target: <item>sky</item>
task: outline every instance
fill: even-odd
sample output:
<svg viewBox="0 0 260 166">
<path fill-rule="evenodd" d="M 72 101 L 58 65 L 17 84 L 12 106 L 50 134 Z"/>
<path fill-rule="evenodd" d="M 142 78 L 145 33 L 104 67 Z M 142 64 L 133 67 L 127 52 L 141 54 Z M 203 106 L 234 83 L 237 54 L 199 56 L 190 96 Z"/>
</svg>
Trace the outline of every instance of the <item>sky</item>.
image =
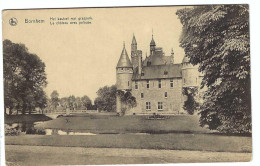
<svg viewBox="0 0 260 166">
<path fill-rule="evenodd" d="M 99 88 L 107 85 L 109 86 L 116 83 L 116 73 L 115 69 L 123 47 L 124 41 L 130 59 L 132 36 L 135 34 L 139 50 L 143 50 L 143 57 L 145 57 L 146 51 L 149 56 L 149 44 L 151 40 L 153 30 L 154 39 L 158 47 L 162 47 L 166 55 L 169 57 L 172 47 L 175 53 L 175 63 L 180 63 L 184 55 L 184 50 L 179 47 L 179 42 L 182 26 L 176 14 L 177 10 L 184 7 L 179 6 L 177 7 L 143 7 L 121 8 L 90 8 L 68 9 L 53 9 L 31 10 L 11 10 L 3 12 L 3 40 L 8 39 L 15 43 L 21 43 L 25 44 L 29 51 L 39 56 L 45 64 L 48 84 L 45 90 L 49 97 L 53 90 L 57 90 L 61 98 L 70 95 L 80 96 L 87 95 L 93 100 L 97 97 L 96 93 Z M 68 17 L 77 19 L 83 17 L 93 19 L 86 21 L 91 21 L 91 24 L 78 24 L 74 25 L 68 24 L 64 25 L 56 24 L 58 18 L 66 18 Z M 44 20 L 44 23 L 25 23 L 25 19 L 30 20 Z M 9 23 L 10 18 L 15 18 L 18 22 L 16 26 L 11 26 Z M 50 24 L 50 17 L 56 18 L 56 21 L 52 21 L 53 25 Z"/>
</svg>

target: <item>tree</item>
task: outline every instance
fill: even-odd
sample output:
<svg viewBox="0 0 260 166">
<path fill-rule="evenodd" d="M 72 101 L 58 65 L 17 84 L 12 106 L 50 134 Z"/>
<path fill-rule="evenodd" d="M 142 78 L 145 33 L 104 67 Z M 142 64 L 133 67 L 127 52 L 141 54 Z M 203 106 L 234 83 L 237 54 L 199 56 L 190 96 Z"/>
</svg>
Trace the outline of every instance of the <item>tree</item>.
<svg viewBox="0 0 260 166">
<path fill-rule="evenodd" d="M 117 93 L 120 97 L 122 103 L 121 114 L 124 115 L 126 111 L 130 108 L 136 107 L 137 106 L 136 99 L 134 96 L 132 96 L 131 92 L 127 91 L 118 90 Z"/>
<path fill-rule="evenodd" d="M 98 110 L 102 110 L 110 112 L 115 112 L 116 110 L 116 92 L 117 90 L 115 85 L 111 85 L 113 86 L 107 86 L 100 88 L 97 92 L 98 97 L 96 98 L 94 102 L 97 106 Z"/>
<path fill-rule="evenodd" d="M 60 105 L 64 111 L 68 106 L 69 104 L 68 103 L 68 97 L 62 97 L 60 100 Z"/>
<path fill-rule="evenodd" d="M 74 95 L 72 95 L 68 97 L 68 105 L 70 109 L 71 110 L 75 110 L 76 108 L 76 99 Z"/>
<path fill-rule="evenodd" d="M 81 101 L 83 105 L 86 109 L 90 109 L 92 105 L 92 103 L 91 99 L 87 96 L 86 95 L 82 97 L 81 96 Z"/>
<path fill-rule="evenodd" d="M 194 65 L 199 64 L 199 71 L 203 72 L 204 76 L 201 87 L 202 88 L 206 85 L 207 89 L 204 95 L 204 101 L 200 108 L 200 122 L 202 126 L 208 125 L 210 129 L 216 129 L 225 132 L 236 132 L 240 133 L 247 132 L 251 132 L 251 110 L 250 77 L 250 54 L 249 31 L 249 13 L 248 5 L 209 5 L 205 6 L 199 6 L 178 10 L 176 14 L 177 14 L 183 26 L 182 31 L 182 35 L 180 39 L 180 46 L 184 48 L 186 56 L 190 58 L 190 62 Z"/>
<path fill-rule="evenodd" d="M 59 105 L 60 98 L 59 100 L 59 95 L 57 91 L 58 90 L 54 90 L 51 94 L 51 104 L 55 110 L 57 110 L 57 106 Z"/>
<path fill-rule="evenodd" d="M 186 87 L 184 88 L 183 89 L 183 96 L 184 94 L 187 98 L 188 99 L 184 102 L 183 109 L 185 110 L 191 115 L 193 115 L 196 110 L 198 110 L 199 104 L 196 100 L 196 96 L 198 93 L 198 88 L 196 87 Z"/>
<path fill-rule="evenodd" d="M 29 114 L 35 108 L 37 101 L 35 100 L 39 98 L 36 97 L 38 90 L 42 90 L 47 84 L 45 70 L 45 65 L 42 61 L 37 55 L 29 53 L 27 48 L 23 44 L 19 44 L 13 43 L 9 40 L 4 40 L 3 45 L 4 72 L 5 102 L 5 109 L 8 107 L 11 113 L 13 108 L 14 109 L 18 110 L 22 109 L 22 112 L 24 115 L 26 110 L 29 110 Z"/>
<path fill-rule="evenodd" d="M 47 98 L 46 94 L 42 89 L 38 89 L 38 90 L 35 96 L 36 106 L 36 107 L 40 108 L 43 113 L 43 109 L 47 107 Z"/>
</svg>

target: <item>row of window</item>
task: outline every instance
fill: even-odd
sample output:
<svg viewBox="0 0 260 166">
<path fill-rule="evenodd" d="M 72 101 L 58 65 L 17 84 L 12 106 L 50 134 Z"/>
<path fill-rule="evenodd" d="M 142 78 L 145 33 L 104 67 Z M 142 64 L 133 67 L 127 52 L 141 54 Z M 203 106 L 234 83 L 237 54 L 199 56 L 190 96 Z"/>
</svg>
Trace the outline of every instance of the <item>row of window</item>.
<svg viewBox="0 0 260 166">
<path fill-rule="evenodd" d="M 158 102 L 157 107 L 158 110 L 162 111 L 163 109 L 163 102 Z M 146 110 L 151 110 L 151 102 L 146 102 Z"/>
<path fill-rule="evenodd" d="M 149 89 L 150 87 L 150 82 L 148 79 L 146 82 L 146 88 Z M 158 88 L 161 88 L 162 87 L 162 83 L 161 80 L 158 80 Z M 170 82 L 170 87 L 173 88 L 173 79 L 171 79 Z M 135 81 L 135 89 L 138 89 L 138 83 L 139 82 Z"/>
<path fill-rule="evenodd" d="M 164 97 L 167 98 L 168 97 L 168 93 L 166 92 L 164 92 Z M 141 98 L 144 98 L 144 93 L 141 93 Z"/>
</svg>

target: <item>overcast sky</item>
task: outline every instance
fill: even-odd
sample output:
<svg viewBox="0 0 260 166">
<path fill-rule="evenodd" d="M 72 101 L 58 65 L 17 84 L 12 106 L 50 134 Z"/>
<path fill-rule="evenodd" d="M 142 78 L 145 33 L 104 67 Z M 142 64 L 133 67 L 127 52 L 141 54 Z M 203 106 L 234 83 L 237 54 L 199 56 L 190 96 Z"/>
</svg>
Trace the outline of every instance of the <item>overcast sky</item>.
<svg viewBox="0 0 260 166">
<path fill-rule="evenodd" d="M 30 52 L 38 55 L 46 65 L 46 71 L 48 84 L 46 90 L 48 97 L 53 90 L 57 90 L 61 97 L 72 95 L 79 96 L 88 95 L 93 101 L 96 96 L 96 91 L 102 86 L 115 84 L 116 80 L 115 68 L 123 47 L 123 41 L 125 41 L 127 51 L 130 58 L 131 41 L 134 32 L 138 45 L 138 49 L 143 50 L 143 57 L 147 51 L 149 56 L 149 42 L 150 44 L 153 28 L 154 38 L 157 46 L 163 47 L 165 53 L 168 57 L 173 47 L 175 54 L 175 63 L 180 63 L 184 55 L 183 49 L 179 47 L 179 40 L 182 25 L 176 15 L 176 11 L 182 7 L 141 7 L 139 8 L 95 8 L 39 10 L 21 10 L 5 11 L 3 14 L 3 39 L 8 39 L 16 43 L 24 43 Z M 50 25 L 50 17 L 92 17 L 92 24 L 76 25 Z M 25 19 L 33 20 L 34 19 L 43 19 L 44 23 L 25 24 Z M 14 17 L 18 20 L 17 26 L 10 26 L 9 19 Z"/>
</svg>

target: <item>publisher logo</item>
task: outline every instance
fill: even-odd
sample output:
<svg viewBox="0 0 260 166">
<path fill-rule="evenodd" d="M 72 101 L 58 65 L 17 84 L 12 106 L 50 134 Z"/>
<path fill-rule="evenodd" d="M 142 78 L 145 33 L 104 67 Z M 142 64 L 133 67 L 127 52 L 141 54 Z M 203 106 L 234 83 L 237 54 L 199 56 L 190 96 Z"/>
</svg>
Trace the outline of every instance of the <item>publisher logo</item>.
<svg viewBox="0 0 260 166">
<path fill-rule="evenodd" d="M 12 17 L 14 18 L 10 18 L 9 23 L 11 26 L 16 26 L 18 22 L 16 18 Z"/>
</svg>

